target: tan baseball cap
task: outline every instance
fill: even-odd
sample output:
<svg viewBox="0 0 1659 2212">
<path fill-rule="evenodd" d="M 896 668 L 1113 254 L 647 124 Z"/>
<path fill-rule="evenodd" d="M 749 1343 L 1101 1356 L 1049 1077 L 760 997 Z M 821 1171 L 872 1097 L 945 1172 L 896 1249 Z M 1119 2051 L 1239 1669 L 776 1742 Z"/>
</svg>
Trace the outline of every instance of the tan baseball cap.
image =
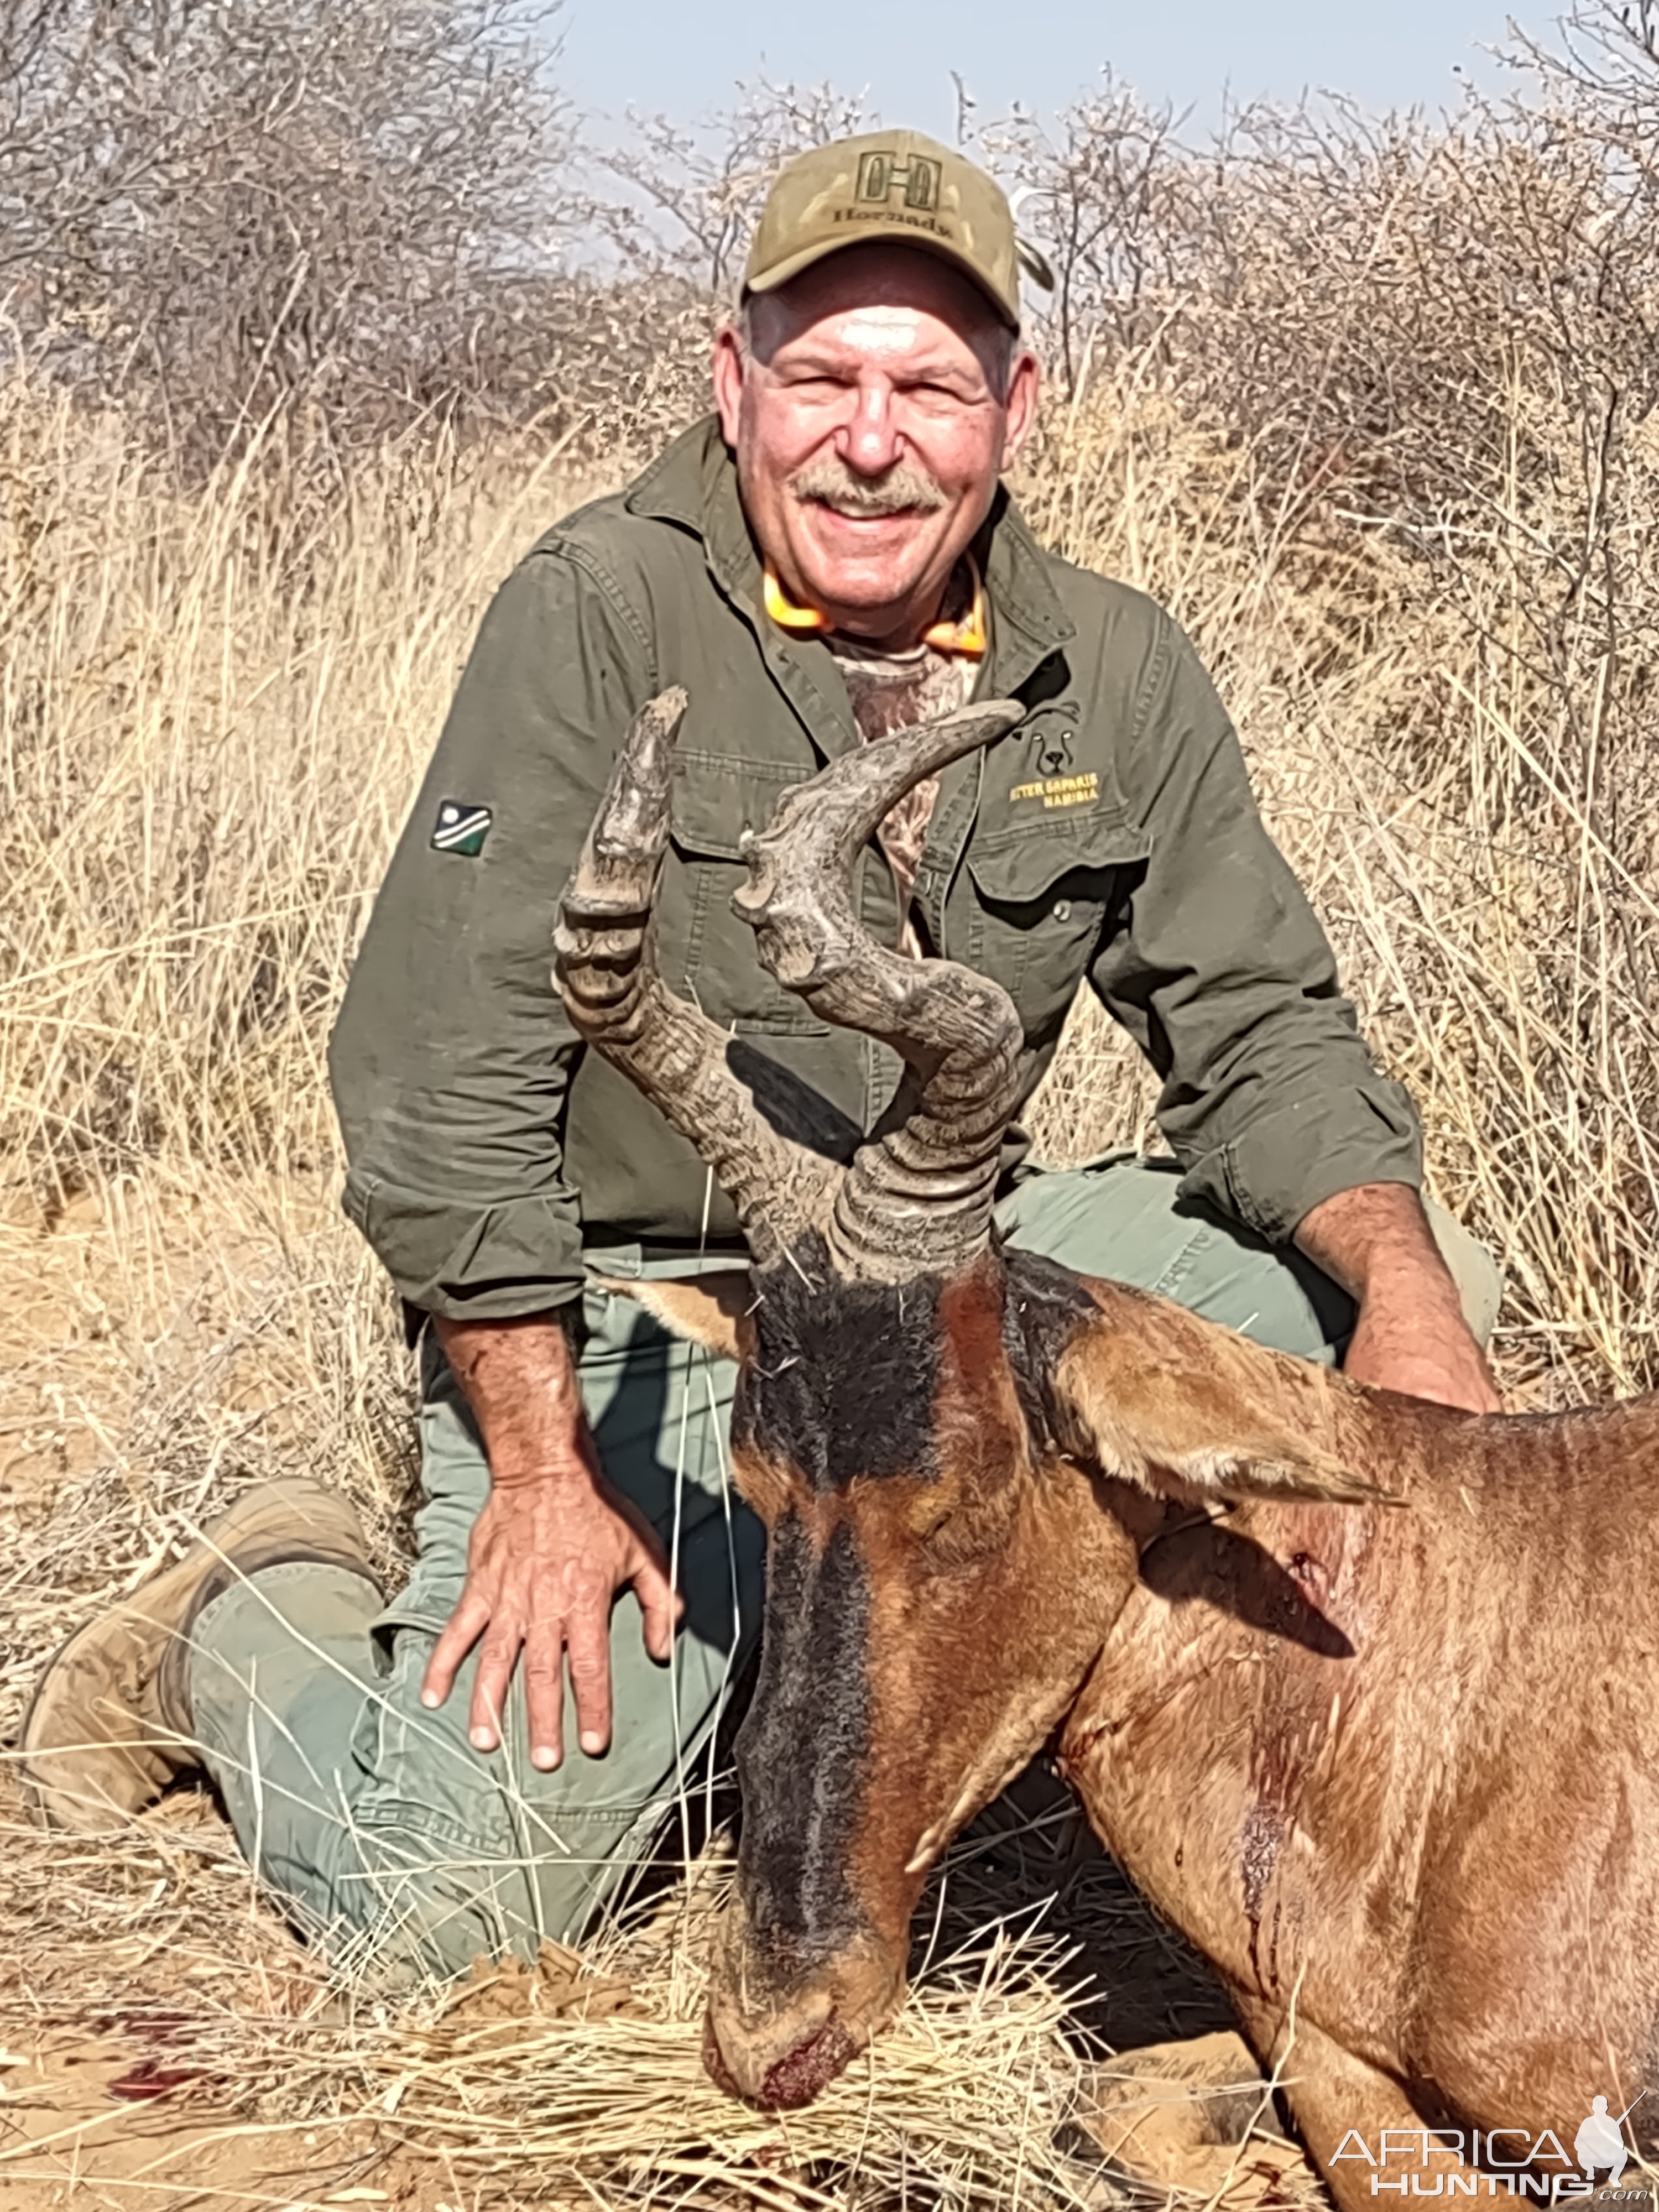
<svg viewBox="0 0 1659 2212">
<path fill-rule="evenodd" d="M 993 178 L 959 153 L 915 131 L 883 131 L 834 142 L 798 156 L 781 171 L 769 192 L 750 250 L 741 289 L 746 294 L 772 291 L 823 257 L 855 244 L 887 240 L 928 251 L 958 267 L 984 291 L 1005 321 L 1017 331 L 1020 324 L 1019 254 L 1009 200 Z"/>
</svg>

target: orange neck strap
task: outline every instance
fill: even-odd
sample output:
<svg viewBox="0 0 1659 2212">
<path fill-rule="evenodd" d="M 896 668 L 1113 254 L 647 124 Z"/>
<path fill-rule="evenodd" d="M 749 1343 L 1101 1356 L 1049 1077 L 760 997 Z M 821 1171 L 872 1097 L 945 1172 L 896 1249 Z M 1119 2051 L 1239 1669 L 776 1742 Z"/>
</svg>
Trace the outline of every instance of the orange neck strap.
<svg viewBox="0 0 1659 2212">
<path fill-rule="evenodd" d="M 978 566 L 970 552 L 965 556 L 972 583 L 969 608 L 959 622 L 938 621 L 925 633 L 923 642 L 936 651 L 973 658 L 983 657 L 989 643 L 985 591 Z M 833 629 L 829 618 L 819 610 L 798 605 L 787 597 L 773 566 L 768 562 L 763 573 L 763 602 L 767 616 L 780 627 L 798 635 L 824 634 Z"/>
</svg>

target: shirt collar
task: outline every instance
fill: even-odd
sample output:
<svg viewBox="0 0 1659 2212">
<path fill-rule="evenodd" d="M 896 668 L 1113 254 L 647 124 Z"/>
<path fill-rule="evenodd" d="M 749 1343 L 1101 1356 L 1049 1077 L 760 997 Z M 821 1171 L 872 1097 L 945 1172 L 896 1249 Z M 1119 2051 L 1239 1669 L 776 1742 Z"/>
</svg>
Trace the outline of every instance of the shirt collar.
<svg viewBox="0 0 1659 2212">
<path fill-rule="evenodd" d="M 982 659 L 988 647 L 989 630 L 985 589 L 980 568 L 970 550 L 964 556 L 968 573 L 969 605 L 960 619 L 936 621 L 924 634 L 921 643 L 939 652 L 975 659 Z M 817 609 L 791 600 L 770 562 L 764 564 L 763 580 L 763 605 L 769 617 L 781 628 L 795 635 L 827 634 L 834 629 L 828 617 Z"/>
</svg>

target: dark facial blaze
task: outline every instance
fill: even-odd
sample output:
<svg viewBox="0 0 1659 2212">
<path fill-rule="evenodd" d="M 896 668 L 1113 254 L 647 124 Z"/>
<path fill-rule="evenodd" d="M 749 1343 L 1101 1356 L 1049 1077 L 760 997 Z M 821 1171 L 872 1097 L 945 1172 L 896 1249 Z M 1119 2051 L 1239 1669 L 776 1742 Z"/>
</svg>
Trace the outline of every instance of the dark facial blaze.
<svg viewBox="0 0 1659 2212">
<path fill-rule="evenodd" d="M 1071 1274 L 1024 1255 L 988 1252 L 962 1274 L 891 1285 L 838 1282 L 822 1248 L 809 1240 L 758 1278 L 732 1427 L 737 1465 L 771 1523 L 762 1673 L 737 1748 L 744 1808 L 738 1919 L 728 1969 L 718 1978 L 708 2057 L 716 2080 L 769 2106 L 804 2103 L 848 2063 L 902 1990 L 905 1930 L 920 1878 L 907 1868 L 918 1826 L 901 1774 L 936 1715 L 939 1650 L 925 1647 L 934 1619 L 965 1620 L 979 1667 L 994 1665 L 994 1620 L 981 1619 L 957 1563 L 973 1548 L 973 1524 L 997 1524 L 996 1500 L 1043 1457 L 1051 1428 L 1041 1378 L 1091 1310 Z M 946 1582 L 945 1613 L 929 1612 Z"/>
<path fill-rule="evenodd" d="M 837 1526 L 819 1552 L 799 1518 L 791 1515 L 774 1530 L 769 1550 L 765 1645 L 755 1698 L 738 1743 L 737 1759 L 745 1809 L 742 1856 L 747 1910 L 753 1926 L 763 1930 L 781 1970 L 797 1970 L 827 1957 L 856 1932 L 859 1915 L 848 1881 L 848 1853 L 855 1803 L 848 1783 L 867 1742 L 869 1713 L 866 1643 L 869 1589 L 848 1525 Z"/>
<path fill-rule="evenodd" d="M 965 1278 L 921 1277 L 902 1285 L 844 1284 L 836 1279 L 821 1243 L 809 1237 L 785 1261 L 756 1277 L 752 1352 L 745 1358 L 732 1415 L 733 1449 L 772 1468 L 789 1471 L 817 1493 L 889 1475 L 935 1480 L 943 1470 L 940 1423 L 953 1409 L 939 1403 L 942 1377 L 993 1360 L 1005 1361 L 1031 1437 L 1046 1441 L 1050 1425 L 1045 1382 L 1070 1340 L 1096 1312 L 1073 1273 L 1054 1262 L 1022 1251 L 987 1252 Z"/>
<path fill-rule="evenodd" d="M 870 1570 L 845 1507 L 852 1484 L 938 1475 L 932 1415 L 939 1374 L 939 1278 L 902 1286 L 839 1284 L 822 1246 L 810 1239 L 785 1262 L 756 1278 L 752 1348 L 744 1360 L 733 1407 L 732 1437 L 738 1467 L 764 1468 L 771 1520 L 763 1653 L 754 1700 L 736 1747 L 744 1810 L 739 1875 L 750 1991 L 786 1990 L 804 1973 L 847 1951 L 867 1918 L 852 1879 L 861 1777 L 867 1768 L 871 1732 Z M 822 2086 L 799 2051 L 780 2062 L 790 2081 L 768 2076 L 766 2102 L 801 2101 Z M 823 2061 L 851 2055 L 817 2038 L 814 2045 Z"/>
</svg>

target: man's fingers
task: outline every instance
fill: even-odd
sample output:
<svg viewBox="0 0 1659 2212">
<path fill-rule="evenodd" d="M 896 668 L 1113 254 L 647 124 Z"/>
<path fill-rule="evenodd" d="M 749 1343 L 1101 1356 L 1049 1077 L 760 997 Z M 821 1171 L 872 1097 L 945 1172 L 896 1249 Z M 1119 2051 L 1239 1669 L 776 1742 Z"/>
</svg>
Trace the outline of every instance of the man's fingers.
<svg viewBox="0 0 1659 2212">
<path fill-rule="evenodd" d="M 641 1607 L 643 1637 L 648 1653 L 661 1663 L 671 1656 L 674 1632 L 684 1613 L 684 1600 L 674 1590 L 670 1577 L 669 1555 L 653 1525 L 629 1500 L 618 1499 L 618 1509 L 628 1520 L 635 1539 L 627 1566 L 628 1578 Z"/>
<path fill-rule="evenodd" d="M 643 1615 L 643 1637 L 648 1653 L 659 1662 L 665 1662 L 671 1655 L 675 1628 L 684 1611 L 684 1601 L 672 1589 L 665 1565 L 648 1557 L 640 1564 L 630 1580 Z"/>
<path fill-rule="evenodd" d="M 447 1700 L 460 1664 L 490 1620 L 489 1602 L 468 1586 L 436 1641 L 422 1679 L 420 1700 L 428 1710 L 440 1707 Z"/>
<path fill-rule="evenodd" d="M 523 1660 L 526 1694 L 526 1711 L 532 1762 L 539 1771 L 552 1771 L 561 1764 L 563 1753 L 562 1728 L 563 1687 L 562 1629 L 557 1619 L 534 1619 L 526 1638 Z"/>
<path fill-rule="evenodd" d="M 565 1628 L 568 1660 L 576 1711 L 580 1746 L 590 1757 L 602 1753 L 609 1743 L 611 1729 L 611 1692 L 609 1645 L 609 1597 L 597 1604 L 591 1604 L 574 1612 Z"/>
<path fill-rule="evenodd" d="M 422 1702 L 434 1707 L 448 1698 L 466 1653 L 477 1648 L 477 1665 L 467 1720 L 469 1742 L 479 1752 L 495 1752 L 502 1742 L 502 1717 L 514 1669 L 523 1659 L 531 1762 L 542 1772 L 557 1768 L 563 1756 L 564 1669 L 569 1668 L 580 1747 L 590 1755 L 599 1755 L 610 1742 L 612 1718 L 609 1630 L 613 1594 L 624 1579 L 633 1585 L 642 1609 L 646 1646 L 659 1662 L 669 1657 L 680 1605 L 669 1583 L 666 1556 L 656 1532 L 636 1508 L 620 1498 L 597 1498 L 550 1528 L 538 1502 L 510 1494 L 487 1505 L 489 1541 L 483 1516 L 473 1535 L 473 1570 L 456 1610 L 436 1641 L 422 1683 Z"/>
<path fill-rule="evenodd" d="M 507 1626 L 498 1616 L 492 1620 L 481 1648 L 469 1716 L 469 1740 L 475 1749 L 485 1753 L 500 1747 L 501 1724 L 512 1672 L 518 1658 L 523 1635 L 516 1622 Z"/>
</svg>

